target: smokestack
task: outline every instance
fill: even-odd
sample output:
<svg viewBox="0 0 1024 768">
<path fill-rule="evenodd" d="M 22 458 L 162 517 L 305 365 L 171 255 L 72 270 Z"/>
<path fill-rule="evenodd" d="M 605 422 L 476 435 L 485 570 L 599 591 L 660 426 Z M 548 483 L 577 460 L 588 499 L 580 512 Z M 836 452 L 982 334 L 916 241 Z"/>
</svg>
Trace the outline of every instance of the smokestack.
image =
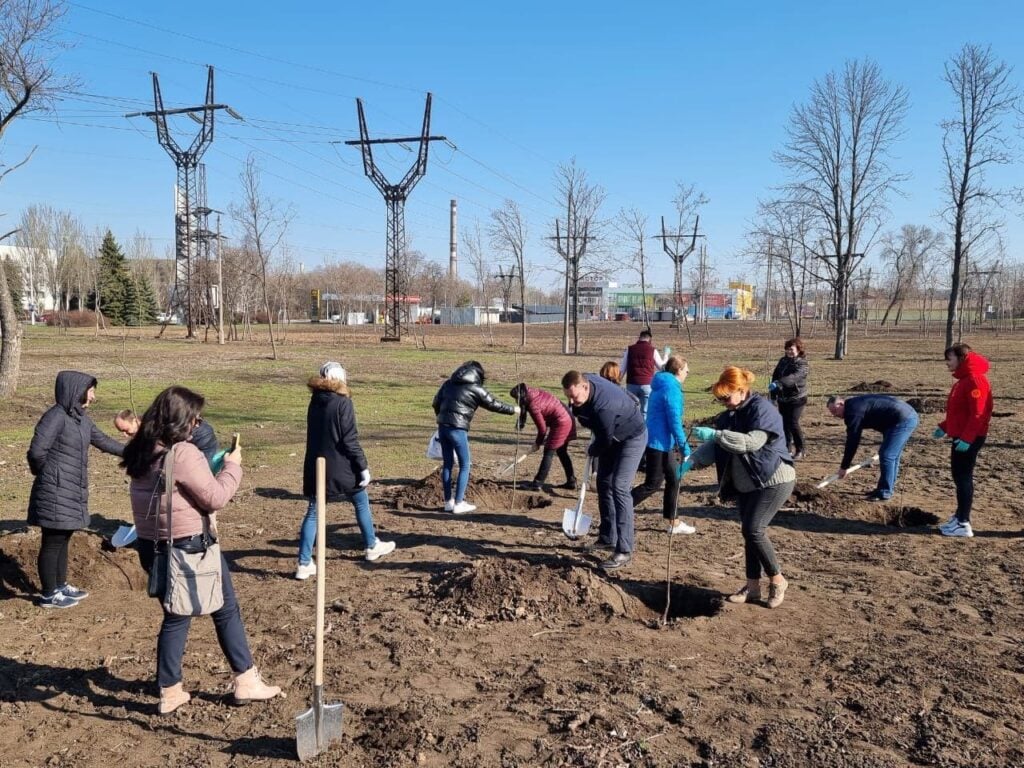
<svg viewBox="0 0 1024 768">
<path fill-rule="evenodd" d="M 449 269 L 448 273 L 450 278 L 456 278 L 458 275 L 457 242 L 457 201 L 453 198 L 450 203 L 450 250 Z"/>
</svg>

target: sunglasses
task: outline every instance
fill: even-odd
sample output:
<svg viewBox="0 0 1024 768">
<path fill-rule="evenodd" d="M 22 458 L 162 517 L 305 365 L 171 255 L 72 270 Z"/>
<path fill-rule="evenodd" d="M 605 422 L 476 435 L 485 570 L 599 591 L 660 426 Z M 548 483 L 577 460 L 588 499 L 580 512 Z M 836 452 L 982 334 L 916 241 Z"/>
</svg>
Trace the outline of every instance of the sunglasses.
<svg viewBox="0 0 1024 768">
<path fill-rule="evenodd" d="M 714 396 L 715 401 L 721 404 L 728 403 L 734 393 L 729 393 L 728 395 L 720 396 Z"/>
</svg>

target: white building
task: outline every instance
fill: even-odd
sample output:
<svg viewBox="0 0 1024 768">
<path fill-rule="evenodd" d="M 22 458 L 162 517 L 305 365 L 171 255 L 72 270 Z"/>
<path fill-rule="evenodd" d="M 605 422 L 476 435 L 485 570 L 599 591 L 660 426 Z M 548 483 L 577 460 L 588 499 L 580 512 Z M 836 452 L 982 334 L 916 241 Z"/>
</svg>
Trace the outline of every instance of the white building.
<svg viewBox="0 0 1024 768">
<path fill-rule="evenodd" d="M 0 245 L 0 261 L 12 260 L 20 267 L 23 278 L 21 308 L 27 312 L 32 306 L 38 312 L 52 311 L 55 307 L 55 299 L 46 284 L 45 275 L 47 263 L 55 263 L 57 258 L 56 250 L 48 249 L 37 249 L 6 245 Z"/>
</svg>

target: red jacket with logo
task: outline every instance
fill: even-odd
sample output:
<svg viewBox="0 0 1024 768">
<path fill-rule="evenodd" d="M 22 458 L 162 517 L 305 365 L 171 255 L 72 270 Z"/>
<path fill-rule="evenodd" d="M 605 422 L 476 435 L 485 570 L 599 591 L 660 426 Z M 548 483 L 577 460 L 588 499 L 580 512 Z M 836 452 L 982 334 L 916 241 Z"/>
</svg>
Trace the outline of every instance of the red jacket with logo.
<svg viewBox="0 0 1024 768">
<path fill-rule="evenodd" d="M 989 382 L 986 375 L 990 367 L 989 360 L 971 350 L 953 373 L 956 381 L 947 399 L 946 418 L 938 425 L 949 437 L 971 443 L 979 437 L 987 435 L 993 409 L 993 398 Z"/>
</svg>

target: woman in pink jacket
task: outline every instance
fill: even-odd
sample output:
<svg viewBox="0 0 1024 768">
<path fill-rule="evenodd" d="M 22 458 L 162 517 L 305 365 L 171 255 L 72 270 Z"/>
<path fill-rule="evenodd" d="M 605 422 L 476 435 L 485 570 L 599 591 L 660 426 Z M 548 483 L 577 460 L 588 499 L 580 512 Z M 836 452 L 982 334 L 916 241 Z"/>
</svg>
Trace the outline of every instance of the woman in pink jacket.
<svg viewBox="0 0 1024 768">
<path fill-rule="evenodd" d="M 568 442 L 576 438 L 574 419 L 564 404 L 553 395 L 543 390 L 529 387 L 524 383 L 520 383 L 510 390 L 510 395 L 521 408 L 519 426 L 520 431 L 524 426 L 527 412 L 537 427 L 537 436 L 532 450 L 537 451 L 544 447 L 544 453 L 534 480 L 524 486 L 530 490 L 539 490 L 546 481 L 553 459 L 557 455 L 567 478 L 561 489 L 576 490 L 577 486 L 572 461 L 568 454 Z"/>
<path fill-rule="evenodd" d="M 152 568 L 156 549 L 166 547 L 170 537 L 173 547 L 202 552 L 208 544 L 204 534 L 204 519 L 227 504 L 238 488 L 242 475 L 240 447 L 227 455 L 221 472 L 214 477 L 203 453 L 189 441 L 193 431 L 202 421 L 203 396 L 183 387 L 172 386 L 160 393 L 143 416 L 140 427 L 125 448 L 122 464 L 130 478 L 131 505 L 138 534 L 138 550 L 142 566 L 147 573 Z M 253 662 L 227 562 L 222 556 L 223 607 L 212 614 L 219 643 L 234 673 L 234 698 L 236 705 L 271 698 L 280 693 L 281 688 L 264 684 Z M 157 643 L 157 677 L 160 690 L 159 714 L 169 714 L 191 699 L 182 684 L 182 661 L 192 617 L 169 614 L 165 609 Z M 174 446 L 171 523 L 169 531 L 165 505 L 164 466 L 170 446 Z"/>
</svg>

